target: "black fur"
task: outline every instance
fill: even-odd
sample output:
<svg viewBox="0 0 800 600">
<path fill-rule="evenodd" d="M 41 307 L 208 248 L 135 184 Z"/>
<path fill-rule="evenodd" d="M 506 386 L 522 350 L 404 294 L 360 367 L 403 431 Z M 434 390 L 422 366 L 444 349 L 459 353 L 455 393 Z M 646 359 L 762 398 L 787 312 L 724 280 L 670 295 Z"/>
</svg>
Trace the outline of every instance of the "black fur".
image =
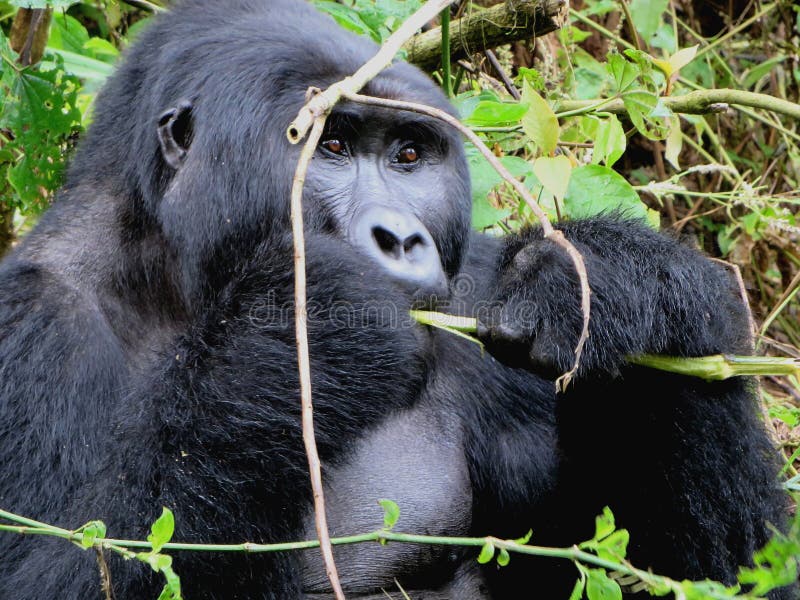
<svg viewBox="0 0 800 600">
<path fill-rule="evenodd" d="M 625 356 L 642 352 L 688 355 L 749 351 L 745 310 L 723 269 L 672 240 L 617 218 L 573 222 L 562 228 L 586 258 L 593 291 L 591 335 L 577 382 L 558 398 L 548 377 L 567 368 L 580 324 L 577 284 L 570 262 L 534 229 L 501 241 L 469 234 L 468 173 L 458 138 L 432 121 L 347 105 L 333 122 L 350 124 L 356 137 L 380 148 L 384 132 L 402 140 L 424 130 L 420 167 L 388 171 L 396 183 L 380 189 L 371 177 L 345 175 L 353 161 L 317 153 L 308 176 L 306 206 L 311 355 L 317 441 L 323 459 L 332 531 L 338 535 L 379 528 L 383 524 L 377 498 L 388 497 L 401 504 L 400 531 L 519 537 L 532 528 L 536 544 L 568 545 L 591 537 L 594 517 L 607 504 L 631 534 L 630 557 L 635 565 L 678 578 L 714 578 L 729 582 L 768 537 L 767 524 L 782 524 L 786 501 L 777 486 L 775 455 L 759 420 L 752 381 L 712 383 L 626 366 Z M 301 435 L 294 337 L 292 251 L 288 215 L 289 188 L 299 151 L 283 134 L 311 85 L 323 87 L 355 71 L 376 49 L 301 3 L 290 0 L 185 0 L 146 30 L 97 101 L 94 124 L 79 150 L 57 202 L 0 268 L 0 507 L 70 528 L 99 517 L 114 537 L 142 539 L 164 505 L 177 514 L 176 540 L 188 542 L 279 542 L 313 536 L 310 493 Z M 485 598 L 566 597 L 576 576 L 572 565 L 515 556 L 507 569 L 477 568 L 474 552 L 394 544 L 336 548 L 348 597 L 380 598 L 396 577 L 414 599 Z M 441 308 L 481 316 L 481 332 L 495 360 L 462 340 L 411 324 L 406 316 L 419 292 L 384 273 L 349 242 L 343 223 L 371 193 L 412 213 L 433 237 L 454 294 Z M 256 555 L 176 553 L 175 564 L 189 600 L 330 598 L 316 552 Z M 0 536 L 0 600 L 102 599 L 95 557 L 61 541 L 4 534 Z M 399 62 L 375 79 L 364 92 L 449 107 L 439 91 L 419 71 Z M 162 583 L 144 565 L 108 556 L 117 600 L 155 598 Z M 173 145 L 170 118 L 192 118 Z M 796 598 L 788 588 L 773 598 Z"/>
</svg>

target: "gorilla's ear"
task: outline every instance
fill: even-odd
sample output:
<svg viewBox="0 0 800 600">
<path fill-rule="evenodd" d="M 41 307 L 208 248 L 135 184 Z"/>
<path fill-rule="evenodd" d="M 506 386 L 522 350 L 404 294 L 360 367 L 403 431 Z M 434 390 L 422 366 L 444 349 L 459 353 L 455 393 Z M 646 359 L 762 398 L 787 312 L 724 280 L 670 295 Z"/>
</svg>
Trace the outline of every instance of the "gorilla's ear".
<svg viewBox="0 0 800 600">
<path fill-rule="evenodd" d="M 182 165 L 191 142 L 192 134 L 192 103 L 187 100 L 181 100 L 178 105 L 163 112 L 160 116 L 158 122 L 158 137 L 163 158 L 170 167 L 177 170 Z"/>
</svg>

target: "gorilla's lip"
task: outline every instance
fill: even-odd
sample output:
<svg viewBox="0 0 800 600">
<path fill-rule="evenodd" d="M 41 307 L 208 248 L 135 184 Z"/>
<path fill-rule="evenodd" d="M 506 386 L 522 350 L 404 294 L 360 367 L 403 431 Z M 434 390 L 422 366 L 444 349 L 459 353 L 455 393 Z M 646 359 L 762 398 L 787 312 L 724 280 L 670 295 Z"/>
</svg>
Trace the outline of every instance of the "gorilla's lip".
<svg viewBox="0 0 800 600">
<path fill-rule="evenodd" d="M 418 288 L 412 295 L 412 310 L 426 310 L 431 311 L 435 310 L 441 306 L 449 303 L 451 296 L 448 288 L 445 286 L 441 288 L 436 287 L 436 289 L 428 288 Z"/>
</svg>

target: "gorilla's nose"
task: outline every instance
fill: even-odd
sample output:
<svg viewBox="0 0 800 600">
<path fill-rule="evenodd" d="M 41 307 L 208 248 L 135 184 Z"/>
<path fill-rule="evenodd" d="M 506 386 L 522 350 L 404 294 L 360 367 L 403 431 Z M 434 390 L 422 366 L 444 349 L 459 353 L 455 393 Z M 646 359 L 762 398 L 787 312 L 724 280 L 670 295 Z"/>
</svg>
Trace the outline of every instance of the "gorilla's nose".
<svg viewBox="0 0 800 600">
<path fill-rule="evenodd" d="M 363 211 L 354 221 L 352 232 L 352 239 L 355 245 L 364 251 L 384 269 L 400 281 L 416 286 L 425 293 L 444 294 L 447 288 L 447 281 L 442 268 L 440 257 L 432 237 L 425 227 L 413 214 L 388 207 L 374 206 Z"/>
</svg>

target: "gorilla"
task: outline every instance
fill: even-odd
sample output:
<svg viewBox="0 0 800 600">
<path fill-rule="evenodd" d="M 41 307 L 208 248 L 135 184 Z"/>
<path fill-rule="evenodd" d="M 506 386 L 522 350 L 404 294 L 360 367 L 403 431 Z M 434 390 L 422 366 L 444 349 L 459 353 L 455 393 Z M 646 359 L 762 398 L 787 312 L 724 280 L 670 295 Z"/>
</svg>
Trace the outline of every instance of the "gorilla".
<svg viewBox="0 0 800 600">
<path fill-rule="evenodd" d="M 777 483 L 776 454 L 760 421 L 753 381 L 741 378 L 712 383 L 629 365 L 625 358 L 642 353 L 688 356 L 750 351 L 748 315 L 725 269 L 673 240 L 615 215 L 559 225 L 585 257 L 593 293 L 590 337 L 574 384 L 558 395 L 552 377 L 570 368 L 581 322 L 578 282 L 568 258 L 535 227 L 501 240 L 471 233 L 469 175 L 460 138 L 440 123 L 416 114 L 343 103 L 335 108 L 310 167 L 304 193 L 311 356 L 317 442 L 323 463 L 332 536 L 370 531 L 382 527 L 381 497 L 397 501 L 402 511 L 397 530 L 435 535 L 490 535 L 516 539 L 532 529 L 535 544 L 565 546 L 593 537 L 594 517 L 608 505 L 631 535 L 629 557 L 636 566 L 674 577 L 729 581 L 782 522 L 787 502 Z M 67 528 L 102 518 L 112 537 L 142 539 L 164 505 L 176 513 L 176 542 L 280 542 L 316 537 L 301 429 L 293 315 L 293 264 L 288 205 L 299 150 L 284 135 L 311 86 L 324 88 L 357 70 L 376 50 L 375 44 L 339 29 L 331 20 L 298 0 L 183 0 L 144 31 L 97 99 L 94 118 L 54 205 L 0 268 L 0 507 Z M 477 565 L 476 550 L 394 543 L 336 547 L 336 558 L 347 597 L 375 600 L 403 588 L 413 599 L 567 598 L 577 574 L 570 562 L 514 556 L 507 568 Z M 187 600 L 332 598 L 317 549 L 302 552 L 254 554 L 174 553 Z M 95 556 L 58 540 L 2 534 L 0 543 L 0 598 L 12 600 L 103 599 Z M 365 87 L 369 95 L 424 103 L 453 112 L 438 88 L 413 66 L 397 61 Z M 407 311 L 421 305 L 479 317 L 487 354 L 462 339 L 412 323 Z M 115 599 L 156 599 L 162 579 L 139 562 L 107 556 Z"/>
</svg>

